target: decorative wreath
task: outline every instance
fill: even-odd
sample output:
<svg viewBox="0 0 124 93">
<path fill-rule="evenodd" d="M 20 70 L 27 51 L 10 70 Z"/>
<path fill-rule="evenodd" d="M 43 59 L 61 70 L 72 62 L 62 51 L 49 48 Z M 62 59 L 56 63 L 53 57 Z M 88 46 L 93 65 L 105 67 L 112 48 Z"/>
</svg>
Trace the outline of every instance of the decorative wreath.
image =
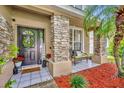
<svg viewBox="0 0 124 93">
<path fill-rule="evenodd" d="M 22 40 L 23 45 L 25 48 L 29 48 L 34 46 L 34 37 L 30 37 L 32 36 L 28 37 L 31 39 L 27 39 L 27 37 L 25 35 L 23 38 L 23 42 Z"/>
</svg>

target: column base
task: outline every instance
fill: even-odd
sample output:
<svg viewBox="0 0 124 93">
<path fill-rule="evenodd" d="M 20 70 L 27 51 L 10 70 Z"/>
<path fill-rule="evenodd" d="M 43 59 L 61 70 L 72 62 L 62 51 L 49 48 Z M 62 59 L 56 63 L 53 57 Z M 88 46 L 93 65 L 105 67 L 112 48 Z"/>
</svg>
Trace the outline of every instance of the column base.
<svg viewBox="0 0 124 93">
<path fill-rule="evenodd" d="M 92 57 L 92 61 L 98 64 L 108 63 L 108 61 L 107 56 L 101 56 L 95 55 Z"/>
<path fill-rule="evenodd" d="M 72 62 L 70 61 L 65 61 L 63 62 L 55 62 L 57 63 L 53 62 L 50 62 L 48 67 L 49 67 L 50 72 L 53 77 L 55 77 L 63 75 L 71 74 L 72 72 Z"/>
<path fill-rule="evenodd" d="M 2 71 L 2 73 L 0 75 L 0 88 L 4 88 L 5 83 L 7 83 L 7 82 L 11 77 L 13 74 L 13 69 L 14 67 L 13 62 L 8 62 L 7 64 L 3 66 Z"/>
</svg>

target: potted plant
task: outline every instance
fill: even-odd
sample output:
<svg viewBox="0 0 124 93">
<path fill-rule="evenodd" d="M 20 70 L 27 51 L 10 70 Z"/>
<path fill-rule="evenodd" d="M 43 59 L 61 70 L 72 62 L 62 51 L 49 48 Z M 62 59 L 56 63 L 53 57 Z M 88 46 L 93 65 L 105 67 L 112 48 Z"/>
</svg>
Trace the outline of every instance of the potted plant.
<svg viewBox="0 0 124 93">
<path fill-rule="evenodd" d="M 46 54 L 46 58 L 49 59 L 51 58 L 51 54 Z"/>
<path fill-rule="evenodd" d="M 21 66 L 23 59 L 20 55 L 16 55 L 18 54 L 18 50 L 19 50 L 15 44 L 11 44 L 7 47 L 8 53 L 9 51 L 8 58 L 8 59 L 12 59 L 12 60 L 14 64 L 17 68 Z"/>
<path fill-rule="evenodd" d="M 18 48 L 15 44 L 11 44 L 7 46 L 8 56 L 7 57 L 8 59 L 12 59 L 16 57 L 18 52 Z"/>
<path fill-rule="evenodd" d="M 3 86 L 6 88 L 12 88 L 12 85 L 17 82 L 15 81 L 17 80 L 10 80 Z"/>
<path fill-rule="evenodd" d="M 17 68 L 21 66 L 22 62 L 23 60 L 24 62 L 24 56 L 22 55 L 18 55 L 17 58 L 13 58 L 13 61 L 15 65 Z"/>
</svg>

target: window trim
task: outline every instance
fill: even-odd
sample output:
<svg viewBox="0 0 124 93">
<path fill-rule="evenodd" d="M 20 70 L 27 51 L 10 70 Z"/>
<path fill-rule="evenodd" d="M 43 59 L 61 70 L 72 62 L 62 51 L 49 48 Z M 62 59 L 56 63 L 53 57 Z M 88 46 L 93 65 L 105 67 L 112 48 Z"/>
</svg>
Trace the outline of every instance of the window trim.
<svg viewBox="0 0 124 93">
<path fill-rule="evenodd" d="M 73 32 L 75 30 L 80 30 L 81 31 L 80 42 L 81 42 L 80 46 L 80 50 L 84 52 L 84 29 L 79 27 L 74 26 L 70 26 L 70 27 L 69 31 L 73 31 L 72 32 L 72 35 L 76 36 L 75 35 L 75 32 Z M 75 48 L 75 44 L 74 43 L 73 45 L 75 38 L 74 36 L 74 39 L 71 40 L 74 40 L 69 42 L 72 42 L 71 48 L 72 47 L 73 50 Z M 71 30 L 71 29 L 72 29 L 73 30 Z M 73 34 L 73 33 L 74 33 L 74 34 Z"/>
</svg>

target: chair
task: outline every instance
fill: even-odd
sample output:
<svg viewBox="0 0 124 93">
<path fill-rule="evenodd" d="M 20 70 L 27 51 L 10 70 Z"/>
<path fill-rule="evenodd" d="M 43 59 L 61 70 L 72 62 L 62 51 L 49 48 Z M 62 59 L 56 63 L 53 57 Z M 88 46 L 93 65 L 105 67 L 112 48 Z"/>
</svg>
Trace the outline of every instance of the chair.
<svg viewBox="0 0 124 93">
<path fill-rule="evenodd" d="M 87 53 L 85 53 L 81 51 L 75 51 L 74 49 L 72 57 L 72 62 L 75 64 L 80 61 L 85 60 L 88 62 L 88 60 L 91 60 L 92 59 L 92 55 Z"/>
</svg>

